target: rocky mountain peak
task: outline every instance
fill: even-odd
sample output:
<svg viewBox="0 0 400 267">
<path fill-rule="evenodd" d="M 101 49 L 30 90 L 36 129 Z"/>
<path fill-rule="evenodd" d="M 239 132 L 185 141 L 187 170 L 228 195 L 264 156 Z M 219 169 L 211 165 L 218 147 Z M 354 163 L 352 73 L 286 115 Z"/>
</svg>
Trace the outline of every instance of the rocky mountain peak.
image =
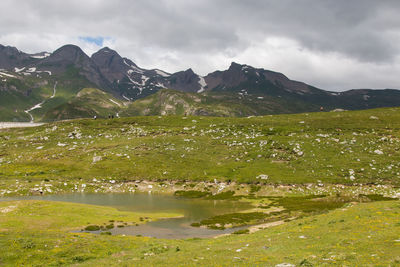
<svg viewBox="0 0 400 267">
<path fill-rule="evenodd" d="M 11 46 L 6 46 L 0 45 L 0 68 L 3 69 L 13 70 L 15 67 L 19 67 L 20 66 L 25 62 L 29 61 L 30 57 L 29 55 L 20 51 L 16 48 Z"/>
<path fill-rule="evenodd" d="M 118 66 L 118 70 L 122 71 L 122 66 L 124 65 L 122 57 L 115 51 L 107 47 L 101 49 L 97 52 L 92 55 L 92 59 L 101 69 L 108 67 L 114 68 Z"/>
<path fill-rule="evenodd" d="M 242 67 L 242 65 L 238 63 L 234 62 L 231 62 L 231 64 L 228 70 L 234 70 L 241 69 Z"/>
<path fill-rule="evenodd" d="M 17 48 L 10 46 L 6 46 L 0 45 L 0 53 L 3 53 L 10 56 L 17 55 L 21 54 L 21 53 Z"/>
<path fill-rule="evenodd" d="M 60 61 L 71 63 L 76 63 L 79 61 L 86 60 L 86 62 L 89 58 L 82 50 L 81 48 L 75 45 L 68 44 L 68 45 L 63 46 L 55 51 L 54 51 L 52 55 L 46 59 L 47 62 L 51 62 Z"/>
</svg>

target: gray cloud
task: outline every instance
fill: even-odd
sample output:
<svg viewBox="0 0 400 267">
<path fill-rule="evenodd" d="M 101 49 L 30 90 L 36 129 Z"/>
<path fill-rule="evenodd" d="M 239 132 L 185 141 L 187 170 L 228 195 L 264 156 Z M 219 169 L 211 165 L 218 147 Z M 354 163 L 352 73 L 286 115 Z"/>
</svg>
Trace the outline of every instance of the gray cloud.
<svg viewBox="0 0 400 267">
<path fill-rule="evenodd" d="M 15 46 L 24 51 L 35 52 L 46 50 L 51 51 L 66 43 L 74 43 L 81 46 L 89 54 L 100 48 L 96 44 L 85 42 L 82 37 L 109 37 L 104 43 L 144 67 L 152 67 L 163 68 L 171 72 L 191 67 L 202 74 L 229 66 L 231 61 L 236 61 L 282 72 L 295 79 L 302 80 L 320 87 L 336 90 L 358 87 L 393 87 L 400 88 L 396 73 L 400 68 L 400 49 L 397 44 L 400 36 L 400 2 L 388 0 L 324 0 L 276 0 L 220 0 L 216 1 L 166 0 L 153 1 L 141 0 L 134 1 L 118 0 L 111 1 L 101 0 L 79 0 L 62 1 L 40 0 L 3 0 L 0 15 L 0 43 Z"/>
</svg>

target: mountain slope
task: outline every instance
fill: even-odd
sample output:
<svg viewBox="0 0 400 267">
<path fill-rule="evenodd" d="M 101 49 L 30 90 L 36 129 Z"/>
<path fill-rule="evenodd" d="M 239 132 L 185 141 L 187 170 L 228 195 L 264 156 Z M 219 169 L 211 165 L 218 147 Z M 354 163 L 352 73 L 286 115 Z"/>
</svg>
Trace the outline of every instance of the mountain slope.
<svg viewBox="0 0 400 267">
<path fill-rule="evenodd" d="M 227 102 L 218 100 L 207 96 L 194 93 L 188 93 L 172 90 L 163 89 L 154 94 L 142 99 L 132 102 L 121 114 L 122 116 L 165 115 L 183 115 L 185 116 L 190 115 L 213 116 L 241 116 L 254 113 L 244 105 L 237 104 L 231 105 Z"/>
<path fill-rule="evenodd" d="M 111 115 L 114 116 L 120 111 L 124 104 L 120 101 L 108 93 L 94 88 L 84 88 L 74 97 L 67 102 L 48 110 L 43 116 L 42 121 L 46 121 L 61 120 L 79 118 L 89 118 L 95 116 L 101 118 L 105 118 Z"/>
<path fill-rule="evenodd" d="M 127 58 L 122 57 L 115 51 L 107 47 L 101 49 L 90 57 L 75 45 L 65 45 L 52 53 L 44 52 L 33 54 L 23 53 L 16 48 L 0 46 L 0 119 L 9 121 L 50 120 L 64 118 L 68 114 L 93 115 L 93 107 L 84 107 L 97 101 L 76 101 L 77 94 L 84 88 L 95 88 L 108 93 L 120 101 L 132 102 L 145 98 L 145 99 L 120 110 L 125 115 L 140 114 L 197 114 L 219 116 L 241 116 L 319 111 L 321 107 L 325 110 L 342 109 L 348 110 L 398 106 L 400 102 L 400 90 L 374 90 L 366 89 L 341 92 L 329 92 L 298 81 L 289 80 L 284 74 L 233 62 L 227 70 L 212 72 L 202 78 L 191 69 L 170 74 L 158 69 L 143 69 Z M 72 103 L 79 104 L 66 113 L 66 106 Z M 52 97 L 54 84 L 57 84 L 57 93 Z M 95 94 L 91 97 L 99 97 L 99 104 L 103 101 L 100 94 Z M 116 113 L 111 108 L 108 113 Z M 171 88 L 176 91 L 164 91 Z M 86 112 L 77 112 L 77 108 Z M 62 108 L 57 113 L 56 108 Z"/>
<path fill-rule="evenodd" d="M 249 95 L 239 95 L 226 92 L 206 92 L 201 94 L 197 93 L 190 93 L 167 89 L 163 89 L 152 95 L 135 101 L 128 105 L 127 109 L 120 114 L 123 116 L 149 115 L 191 115 L 214 116 L 225 116 L 236 117 L 251 116 L 265 114 L 272 114 L 289 113 L 313 111 L 318 111 L 321 107 L 317 105 L 310 105 L 301 101 L 289 101 L 278 97 L 268 96 L 260 97 Z"/>
</svg>

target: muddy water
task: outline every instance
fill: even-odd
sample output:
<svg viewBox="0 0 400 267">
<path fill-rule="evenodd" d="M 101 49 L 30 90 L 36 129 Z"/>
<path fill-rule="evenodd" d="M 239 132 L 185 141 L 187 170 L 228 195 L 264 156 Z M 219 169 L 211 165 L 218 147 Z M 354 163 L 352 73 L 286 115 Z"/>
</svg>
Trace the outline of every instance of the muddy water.
<svg viewBox="0 0 400 267">
<path fill-rule="evenodd" d="M 198 238 L 211 237 L 232 232 L 241 228 L 218 230 L 207 229 L 195 227 L 191 227 L 190 224 L 217 215 L 241 211 L 250 208 L 250 204 L 234 201 L 191 199 L 178 198 L 168 195 L 157 195 L 136 193 L 134 194 L 125 193 L 117 194 L 80 194 L 37 196 L 26 197 L 17 199 L 37 199 L 55 201 L 60 201 L 80 203 L 114 207 L 120 210 L 129 211 L 151 213 L 164 212 L 181 213 L 185 217 L 179 218 L 164 219 L 136 226 L 131 226 L 111 229 L 112 234 L 138 235 L 162 238 L 189 238 L 200 237 Z"/>
</svg>

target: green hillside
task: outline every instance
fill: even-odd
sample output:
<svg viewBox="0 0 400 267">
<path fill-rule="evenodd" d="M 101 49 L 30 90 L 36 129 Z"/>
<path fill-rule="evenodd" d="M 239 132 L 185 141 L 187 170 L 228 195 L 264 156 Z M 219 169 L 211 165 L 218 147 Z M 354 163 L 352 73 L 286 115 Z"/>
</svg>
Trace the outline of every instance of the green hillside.
<svg viewBox="0 0 400 267">
<path fill-rule="evenodd" d="M 0 149 L 1 160 L 0 173 L 3 180 L 19 179 L 23 181 L 48 179 L 65 180 L 91 180 L 95 178 L 110 178 L 121 181 L 141 179 L 150 180 L 176 180 L 211 181 L 215 180 L 245 182 L 261 182 L 281 184 L 327 183 L 342 184 L 386 184 L 399 185 L 400 169 L 399 143 L 400 113 L 398 107 L 374 110 L 343 112 L 325 112 L 291 115 L 280 115 L 244 118 L 191 117 L 179 116 L 139 117 L 97 120 L 90 119 L 48 124 L 38 128 L 1 130 L 0 135 L 1 144 Z M 259 175 L 267 175 L 267 179 L 261 180 Z M 90 89 L 83 92 L 97 92 Z"/>
<path fill-rule="evenodd" d="M 168 89 L 163 89 L 152 95 L 132 102 L 125 111 L 121 112 L 121 116 L 137 116 L 160 115 L 182 115 L 205 116 L 240 117 L 255 115 L 290 113 L 302 112 L 311 110 L 315 111 L 319 110 L 320 106 L 310 104 L 294 99 L 283 99 L 279 97 L 266 95 L 262 96 L 253 95 L 243 97 L 236 93 L 226 92 L 207 92 L 202 94 L 182 92 Z"/>
<path fill-rule="evenodd" d="M 248 230 L 242 229 L 233 234 L 216 238 L 169 239 L 76 232 L 86 227 L 104 227 L 112 222 L 117 227 L 144 223 L 143 217 L 154 219 L 178 216 L 180 212 L 147 214 L 121 211 L 108 207 L 60 202 L 1 199 L 0 204 L 0 264 L 7 266 L 25 265 L 144 266 L 174 265 L 181 266 L 369 266 L 396 266 L 400 264 L 399 213 L 400 159 L 399 150 L 400 108 L 386 108 L 360 111 L 327 112 L 236 118 L 181 116 L 148 116 L 107 119 L 82 119 L 51 123 L 38 127 L 0 130 L 0 197 L 6 197 L 41 194 L 138 192 L 172 194 L 180 198 L 239 201 L 250 204 L 249 210 L 215 216 L 193 223 L 192 227 L 224 228 L 247 225 Z M 108 95 L 95 89 L 83 89 L 71 102 L 101 100 L 93 108 L 104 105 L 108 111 L 111 100 Z"/>
<path fill-rule="evenodd" d="M 13 73 L 13 77 L 0 82 L 0 111 L 0 121 L 30 121 L 31 117 L 25 111 L 40 103 L 42 103 L 40 108 L 35 109 L 30 112 L 35 121 L 41 121 L 45 113 L 58 107 L 66 103 L 71 99 L 75 97 L 80 90 L 86 87 L 91 87 L 91 83 L 81 76 L 77 74 L 75 68 L 71 66 L 63 75 L 53 76 L 46 74 L 25 76 Z M 55 120 L 54 117 L 50 119 Z"/>
<path fill-rule="evenodd" d="M 43 116 L 41 120 L 44 121 L 49 121 L 70 119 L 79 118 L 88 118 L 96 116 L 100 118 L 106 118 L 110 115 L 114 116 L 123 108 L 124 104 L 119 100 L 113 97 L 109 94 L 105 92 L 98 89 L 92 88 L 85 88 L 80 91 L 73 97 L 67 102 L 48 110 Z"/>
</svg>

